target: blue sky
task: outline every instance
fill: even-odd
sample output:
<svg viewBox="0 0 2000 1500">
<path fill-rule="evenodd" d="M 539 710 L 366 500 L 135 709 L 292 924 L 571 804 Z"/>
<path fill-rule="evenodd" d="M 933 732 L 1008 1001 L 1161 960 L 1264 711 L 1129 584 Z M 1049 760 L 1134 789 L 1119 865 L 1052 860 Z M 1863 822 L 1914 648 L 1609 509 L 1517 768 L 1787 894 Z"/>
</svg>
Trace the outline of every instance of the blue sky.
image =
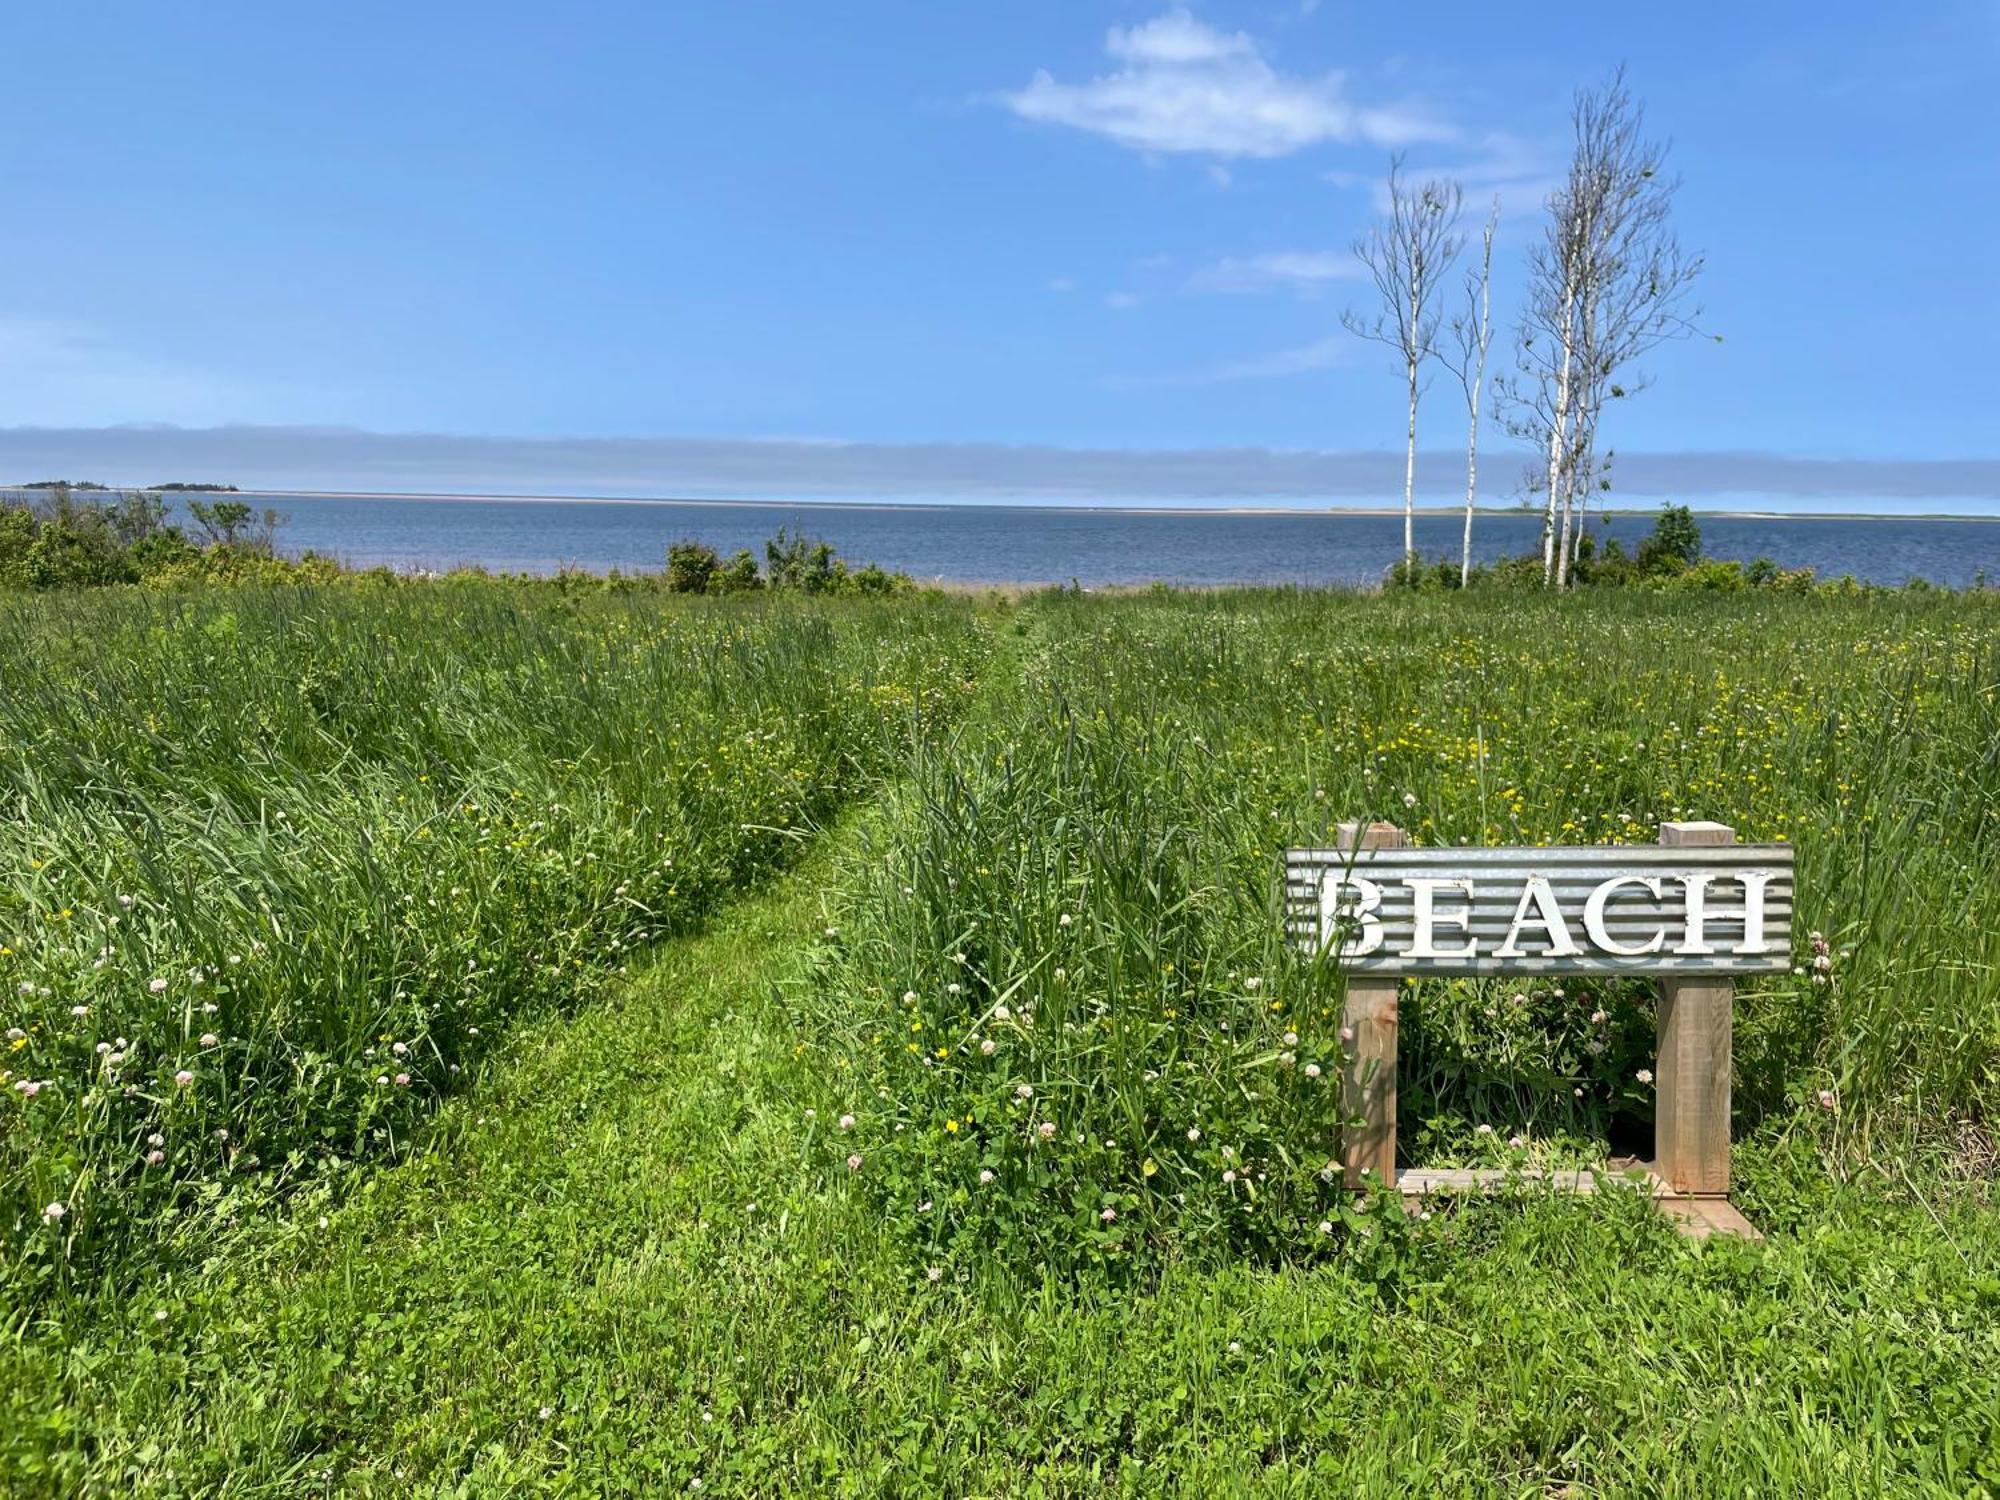
<svg viewBox="0 0 2000 1500">
<path fill-rule="evenodd" d="M 881 493 L 938 493 L 936 469 L 896 469 L 901 445 L 992 444 L 1116 453 L 1252 449 L 1375 455 L 1400 444 L 1400 395 L 1387 352 L 1341 334 L 1339 311 L 1362 298 L 1348 246 L 1370 218 L 1389 151 L 1464 178 L 1472 202 L 1503 197 L 1498 303 L 1511 319 L 1524 248 L 1563 154 L 1569 93 L 1623 60 L 1682 176 L 1679 229 L 1707 258 L 1704 323 L 1724 339 L 1671 347 L 1649 361 L 1654 387 L 1614 412 L 1609 439 L 1671 477 L 1675 456 L 1700 458 L 1708 495 L 1763 493 L 1770 469 L 1717 470 L 1714 455 L 1872 464 L 1824 487 L 1834 504 L 1949 489 L 1973 509 L 1999 509 L 2000 282 L 1990 270 L 2000 227 L 2000 8 L 1991 4 L 1598 6 L 1550 27 L 1501 5 L 1003 3 L 744 4 L 695 5 L 130 5 L 17 8 L 5 23 L 11 145 L 0 160 L 12 231 L 0 288 L 0 425 L 67 432 L 0 434 L 0 463 L 94 454 L 84 429 L 135 423 L 562 439 L 740 440 L 745 492 L 771 439 L 868 444 Z M 358 434 L 322 474 L 255 467 L 219 479 L 378 483 Z M 1423 436 L 1441 458 L 1463 440 L 1452 392 L 1435 389 Z M 1161 485 L 1143 462 L 1122 491 L 1111 462 L 1084 498 L 1149 498 Z M 677 486 L 675 441 L 626 488 L 717 489 L 701 475 Z M 1493 498 L 1504 499 L 1521 463 L 1496 441 Z M 249 463 L 225 435 L 176 456 Z M 560 485 L 566 449 L 549 443 L 535 486 Z M 412 487 L 450 487 L 456 443 Z"/>
</svg>

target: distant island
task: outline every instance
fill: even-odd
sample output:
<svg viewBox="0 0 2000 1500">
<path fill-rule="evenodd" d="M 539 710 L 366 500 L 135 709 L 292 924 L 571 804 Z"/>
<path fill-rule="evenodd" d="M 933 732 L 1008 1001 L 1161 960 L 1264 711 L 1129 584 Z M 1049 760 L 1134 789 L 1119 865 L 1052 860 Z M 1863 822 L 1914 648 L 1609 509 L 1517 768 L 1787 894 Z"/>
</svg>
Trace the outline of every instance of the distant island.
<svg viewBox="0 0 2000 1500">
<path fill-rule="evenodd" d="M 59 478 L 29 482 L 17 487 L 24 491 L 65 491 L 109 493 L 113 487 L 94 481 L 70 481 Z M 173 482 L 142 487 L 145 492 L 172 493 L 238 493 L 238 486 L 228 484 L 197 482 Z"/>
</svg>

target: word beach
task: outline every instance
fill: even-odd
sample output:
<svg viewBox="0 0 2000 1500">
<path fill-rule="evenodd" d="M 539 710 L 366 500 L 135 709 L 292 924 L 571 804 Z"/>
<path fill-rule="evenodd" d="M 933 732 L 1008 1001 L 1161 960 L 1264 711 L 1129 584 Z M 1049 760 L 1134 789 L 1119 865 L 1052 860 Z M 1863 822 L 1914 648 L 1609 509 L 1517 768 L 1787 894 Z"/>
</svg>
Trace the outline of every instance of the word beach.
<svg viewBox="0 0 2000 1500">
<path fill-rule="evenodd" d="M 1744 974 L 1782 970 L 1790 965 L 1793 852 L 1789 845 L 1716 847 L 1400 848 L 1292 851 L 1287 868 L 1288 928 L 1295 941 L 1335 958 L 1349 971 L 1399 974 L 1606 973 Z"/>
</svg>

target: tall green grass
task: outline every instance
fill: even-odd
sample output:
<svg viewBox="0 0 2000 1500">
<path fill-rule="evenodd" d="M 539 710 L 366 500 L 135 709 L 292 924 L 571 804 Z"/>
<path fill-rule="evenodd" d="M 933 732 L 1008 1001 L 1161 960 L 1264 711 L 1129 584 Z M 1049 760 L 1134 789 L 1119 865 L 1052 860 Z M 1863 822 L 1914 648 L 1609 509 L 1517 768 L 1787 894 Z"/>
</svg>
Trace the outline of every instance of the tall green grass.
<svg viewBox="0 0 2000 1500">
<path fill-rule="evenodd" d="M 440 1093 L 452 1089 L 511 1015 L 588 995 L 637 947 L 683 926 L 793 850 L 815 820 L 905 756 L 955 712 L 975 671 L 983 637 L 965 609 L 947 603 L 699 605 L 479 583 L 422 589 L 242 590 L 151 597 L 125 594 L 9 605 L 0 614 L 0 1233 L 0 1275 L 17 1287 L 112 1266 L 142 1241 L 197 1239 L 213 1221 L 250 1211 L 295 1175 L 394 1152 Z"/>
<path fill-rule="evenodd" d="M 870 858 L 857 864 L 816 1016 L 851 1127 L 839 1144 L 925 1258 L 962 1269 L 998 1243 L 1045 1261 L 1139 1264 L 1165 1254 L 1304 1250 L 1359 1225 L 1327 1166 L 1339 1156 L 1340 1007 L 1327 973 L 1281 946 L 1274 883 L 1283 848 L 1329 842 L 1340 819 L 1391 819 L 1422 844 L 1652 842 L 1666 818 L 1723 820 L 1745 841 L 1790 840 L 1800 851 L 1796 973 L 1741 989 L 1737 1047 L 1739 1128 L 1801 1128 L 1836 1160 L 1863 1161 L 1880 1140 L 1987 1129 L 2000 1054 L 2000 617 L 1992 597 L 1678 601 L 1637 597 L 1431 601 L 1271 592 L 1096 601 L 1056 596 L 1031 601 L 1025 688 L 978 730 L 924 755 Z M 1407 1159 L 1435 1165 L 1528 1163 L 1650 1149 L 1653 992 L 1643 985 L 1438 981 L 1408 986 L 1403 1005 L 1402 1145 Z"/>
</svg>

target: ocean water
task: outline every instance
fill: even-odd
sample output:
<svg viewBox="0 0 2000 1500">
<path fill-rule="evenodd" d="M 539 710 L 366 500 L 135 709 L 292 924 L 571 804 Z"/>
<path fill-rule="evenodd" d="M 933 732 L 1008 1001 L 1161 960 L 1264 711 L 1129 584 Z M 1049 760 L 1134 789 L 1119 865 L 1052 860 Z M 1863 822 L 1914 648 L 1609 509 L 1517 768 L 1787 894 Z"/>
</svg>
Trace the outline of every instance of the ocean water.
<svg viewBox="0 0 2000 1500">
<path fill-rule="evenodd" d="M 495 570 L 546 573 L 568 566 L 593 571 L 658 569 L 669 541 L 694 537 L 726 553 L 745 547 L 755 550 L 780 526 L 827 539 L 853 563 L 873 562 L 924 581 L 1112 584 L 1363 583 L 1377 581 L 1401 553 L 1400 516 L 952 505 L 918 506 L 694 502 L 257 496 L 286 517 L 278 538 L 286 552 L 313 550 L 355 564 L 411 569 L 476 564 Z M 1705 553 L 1718 557 L 1769 557 L 1780 565 L 1893 585 L 1915 577 L 1959 588 L 1986 577 L 2000 584 L 2000 519 L 1780 518 L 1700 516 Z M 1539 516 L 1506 510 L 1476 517 L 1475 556 L 1488 560 L 1539 546 Z M 1415 527 L 1421 554 L 1458 556 L 1462 515 L 1420 514 Z M 1618 515 L 1590 526 L 1633 549 L 1652 526 L 1650 515 Z"/>
</svg>

